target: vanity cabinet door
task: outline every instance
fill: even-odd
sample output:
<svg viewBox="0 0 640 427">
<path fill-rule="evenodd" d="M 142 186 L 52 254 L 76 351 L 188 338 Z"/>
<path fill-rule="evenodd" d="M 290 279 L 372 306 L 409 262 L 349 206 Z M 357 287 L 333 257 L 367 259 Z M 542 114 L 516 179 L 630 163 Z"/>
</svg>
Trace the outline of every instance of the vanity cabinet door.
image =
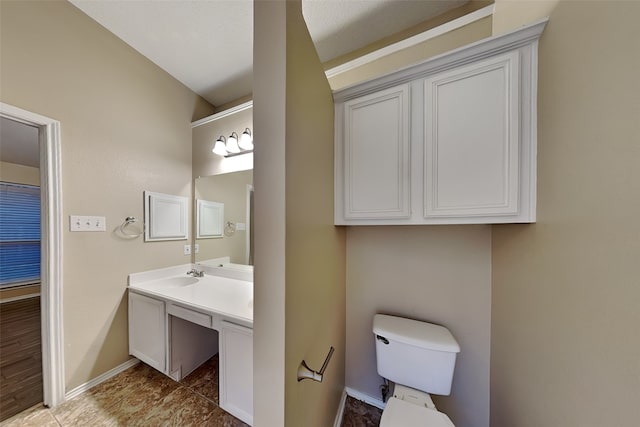
<svg viewBox="0 0 640 427">
<path fill-rule="evenodd" d="M 219 379 L 220 385 L 220 407 L 250 425 L 253 423 L 253 333 L 252 329 L 236 325 L 222 320 L 220 334 L 220 375 Z"/>
<path fill-rule="evenodd" d="M 410 154 L 409 121 L 409 85 L 402 85 L 348 101 L 341 105 L 342 115 L 338 118 L 342 123 L 342 134 L 337 136 L 342 143 L 337 152 L 337 160 L 341 162 L 337 178 L 339 195 L 336 199 L 336 224 L 348 224 L 350 220 L 377 219 L 391 218 L 401 219 L 410 217 L 410 169 L 409 162 Z"/>
<path fill-rule="evenodd" d="M 129 305 L 128 309 L 129 319 L 129 353 L 150 366 L 164 373 L 166 372 L 166 323 L 165 302 L 129 291 Z"/>
</svg>

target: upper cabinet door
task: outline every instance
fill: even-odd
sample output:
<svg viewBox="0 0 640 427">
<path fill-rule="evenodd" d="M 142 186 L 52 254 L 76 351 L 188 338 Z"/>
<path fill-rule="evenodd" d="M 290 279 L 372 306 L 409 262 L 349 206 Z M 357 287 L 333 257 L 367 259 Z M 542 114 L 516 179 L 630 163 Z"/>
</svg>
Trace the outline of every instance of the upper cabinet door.
<svg viewBox="0 0 640 427">
<path fill-rule="evenodd" d="M 513 51 L 508 53 L 434 75 L 424 80 L 425 102 L 425 141 L 424 210 L 425 218 L 515 215 L 519 209 L 519 71 L 519 51 Z"/>
<path fill-rule="evenodd" d="M 409 133 L 409 85 L 402 85 L 345 102 L 343 113 L 343 174 L 344 186 L 342 213 L 338 205 L 336 220 L 342 214 L 344 219 L 410 218 L 410 175 L 409 160 L 410 156 Z"/>
</svg>

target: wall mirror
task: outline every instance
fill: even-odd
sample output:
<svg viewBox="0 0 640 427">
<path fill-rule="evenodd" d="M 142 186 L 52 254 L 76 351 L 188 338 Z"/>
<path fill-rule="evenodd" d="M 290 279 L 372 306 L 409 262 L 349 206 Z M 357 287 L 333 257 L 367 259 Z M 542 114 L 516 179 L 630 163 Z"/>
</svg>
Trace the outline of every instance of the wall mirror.
<svg viewBox="0 0 640 427">
<path fill-rule="evenodd" d="M 195 180 L 195 195 L 196 205 L 194 210 L 198 212 L 198 201 L 214 201 L 225 206 L 221 211 L 223 217 L 221 235 L 217 238 L 210 238 L 211 236 L 196 235 L 195 242 L 198 246 L 198 250 L 194 257 L 196 263 L 218 266 L 222 264 L 232 267 L 254 264 L 252 252 L 253 244 L 253 170 L 245 170 L 204 177 L 200 177 Z"/>
</svg>

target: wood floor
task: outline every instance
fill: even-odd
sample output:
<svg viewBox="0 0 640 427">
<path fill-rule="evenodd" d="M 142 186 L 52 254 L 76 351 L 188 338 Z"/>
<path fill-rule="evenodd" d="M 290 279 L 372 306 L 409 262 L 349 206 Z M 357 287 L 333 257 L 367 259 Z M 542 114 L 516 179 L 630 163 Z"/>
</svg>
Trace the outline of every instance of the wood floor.
<svg viewBox="0 0 640 427">
<path fill-rule="evenodd" d="M 42 362 L 41 343 L 40 298 L 36 297 L 27 299 L 0 304 L 0 422 L 42 401 Z"/>
</svg>

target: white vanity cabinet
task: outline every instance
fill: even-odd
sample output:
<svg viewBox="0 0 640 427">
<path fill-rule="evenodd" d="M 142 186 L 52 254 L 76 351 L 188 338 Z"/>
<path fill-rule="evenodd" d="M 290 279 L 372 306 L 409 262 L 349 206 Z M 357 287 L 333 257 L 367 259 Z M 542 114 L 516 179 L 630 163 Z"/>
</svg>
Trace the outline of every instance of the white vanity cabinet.
<svg viewBox="0 0 640 427">
<path fill-rule="evenodd" d="M 194 268 L 192 263 L 168 268 L 130 274 L 128 290 L 129 300 L 129 353 L 176 381 L 180 381 L 217 353 L 219 354 L 219 385 L 220 407 L 251 426 L 253 418 L 253 271 L 227 271 L 221 268 L 206 267 L 204 276 L 190 277 L 184 274 Z"/>
<path fill-rule="evenodd" d="M 220 331 L 220 393 L 219 397 L 220 407 L 248 424 L 253 425 L 253 329 L 222 321 Z"/>
<path fill-rule="evenodd" d="M 150 366 L 166 374 L 166 357 L 167 351 L 166 344 L 167 340 L 166 333 L 167 329 L 166 324 L 167 320 L 165 312 L 165 302 L 161 300 L 156 299 L 137 293 L 129 292 L 129 303 L 128 307 L 129 323 L 129 353 Z"/>
<path fill-rule="evenodd" d="M 536 111 L 537 41 L 545 25 L 545 21 L 506 34 L 490 38 L 433 58 L 423 63 L 334 93 L 336 106 L 335 189 L 335 224 L 340 225 L 388 225 L 535 222 L 536 202 Z"/>
</svg>

